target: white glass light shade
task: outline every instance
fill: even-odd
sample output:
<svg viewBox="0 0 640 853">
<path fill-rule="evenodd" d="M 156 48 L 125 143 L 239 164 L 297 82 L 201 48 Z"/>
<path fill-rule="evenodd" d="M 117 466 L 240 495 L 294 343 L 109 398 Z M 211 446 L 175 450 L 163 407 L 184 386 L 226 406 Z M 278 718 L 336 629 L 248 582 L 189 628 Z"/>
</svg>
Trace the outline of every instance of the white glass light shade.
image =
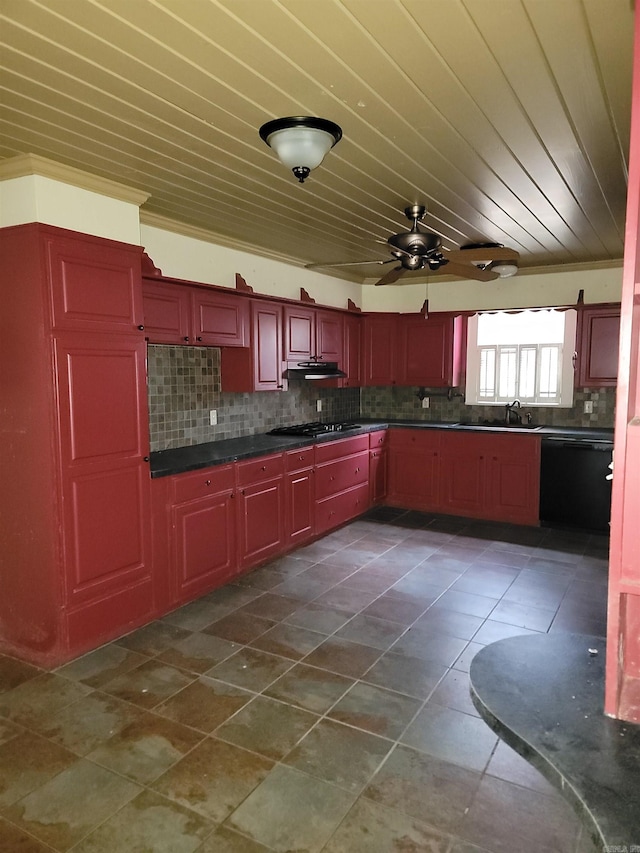
<svg viewBox="0 0 640 853">
<path fill-rule="evenodd" d="M 497 273 L 500 278 L 512 277 L 517 274 L 518 270 L 517 264 L 506 262 L 495 263 L 490 266 L 491 272 Z"/>
<path fill-rule="evenodd" d="M 267 140 L 268 144 L 273 148 L 281 162 L 290 169 L 297 167 L 305 167 L 311 170 L 320 165 L 325 156 L 335 143 L 333 137 L 324 131 L 313 128 L 295 127 L 276 131 L 270 134 Z"/>
<path fill-rule="evenodd" d="M 303 182 L 312 170 L 321 164 L 326 154 L 342 138 L 342 130 L 338 125 L 324 118 L 304 117 L 289 117 L 270 121 L 261 127 L 259 132 L 261 137 L 276 153 L 282 163 L 293 171 L 299 181 Z"/>
</svg>

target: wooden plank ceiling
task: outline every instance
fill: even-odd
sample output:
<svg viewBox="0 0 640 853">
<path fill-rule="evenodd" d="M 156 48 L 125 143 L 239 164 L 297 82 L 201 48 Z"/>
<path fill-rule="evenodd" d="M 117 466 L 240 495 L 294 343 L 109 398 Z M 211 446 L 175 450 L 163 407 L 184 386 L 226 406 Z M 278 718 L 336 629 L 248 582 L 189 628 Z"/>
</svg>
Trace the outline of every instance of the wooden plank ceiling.
<svg viewBox="0 0 640 853">
<path fill-rule="evenodd" d="M 521 267 L 608 263 L 622 258 L 629 137 L 633 15 L 632 0 L 0 0 L 1 76 L 0 159 L 30 152 L 151 193 L 142 210 L 143 221 L 162 222 L 161 217 L 208 232 L 220 243 L 297 263 L 389 259 L 386 237 L 409 227 L 402 210 L 413 202 L 427 205 L 426 227 L 440 235 L 449 250 L 470 242 L 496 242 L 519 250 Z M 345 136 L 303 185 L 298 184 L 258 136 L 258 128 L 273 117 L 314 114 L 338 122 Z M 343 275 L 362 281 L 376 274 L 370 266 L 344 268 Z"/>
</svg>

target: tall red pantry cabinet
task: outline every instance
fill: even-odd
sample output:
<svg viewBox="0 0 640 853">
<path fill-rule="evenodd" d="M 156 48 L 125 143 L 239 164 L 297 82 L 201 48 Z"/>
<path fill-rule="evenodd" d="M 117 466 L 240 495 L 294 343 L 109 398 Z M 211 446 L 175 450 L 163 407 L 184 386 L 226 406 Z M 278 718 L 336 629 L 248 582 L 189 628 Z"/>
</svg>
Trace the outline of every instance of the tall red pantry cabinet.
<svg viewBox="0 0 640 853">
<path fill-rule="evenodd" d="M 0 649 L 47 666 L 56 665 L 152 618 L 154 607 L 150 564 L 148 442 L 148 417 L 145 368 L 146 348 L 142 326 L 141 248 L 36 223 L 0 229 L 3 286 L 0 333 L 2 457 L 0 584 Z"/>
</svg>

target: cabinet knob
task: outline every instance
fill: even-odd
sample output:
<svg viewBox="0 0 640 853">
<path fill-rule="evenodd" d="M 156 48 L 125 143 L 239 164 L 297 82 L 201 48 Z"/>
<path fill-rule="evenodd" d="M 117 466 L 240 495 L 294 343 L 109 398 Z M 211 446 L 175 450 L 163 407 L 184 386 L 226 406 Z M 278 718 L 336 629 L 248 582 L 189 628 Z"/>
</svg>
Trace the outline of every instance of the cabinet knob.
<svg viewBox="0 0 640 853">
<path fill-rule="evenodd" d="M 137 328 L 141 331 L 143 331 L 145 327 L 143 326 L 145 325 L 140 324 Z"/>
<path fill-rule="evenodd" d="M 208 479 L 205 482 L 206 487 L 211 485 L 211 481 L 212 480 Z"/>
<path fill-rule="evenodd" d="M 359 469 L 361 468 L 357 467 L 356 466 L 355 473 L 357 473 L 361 470 Z"/>
<path fill-rule="evenodd" d="M 190 341 L 189 340 L 189 336 L 184 336 L 183 339 L 186 342 Z"/>
<path fill-rule="evenodd" d="M 145 456 L 143 459 L 144 462 L 150 462 L 150 458 L 149 456 Z"/>
<path fill-rule="evenodd" d="M 335 476 L 332 475 L 330 478 L 331 481 L 334 481 L 335 480 Z"/>
<path fill-rule="evenodd" d="M 199 342 L 203 341 L 202 340 L 202 336 L 197 336 L 196 339 Z"/>
<path fill-rule="evenodd" d="M 261 465 L 261 470 L 264 471 L 266 471 L 266 467 L 264 464 L 262 467 Z"/>
</svg>

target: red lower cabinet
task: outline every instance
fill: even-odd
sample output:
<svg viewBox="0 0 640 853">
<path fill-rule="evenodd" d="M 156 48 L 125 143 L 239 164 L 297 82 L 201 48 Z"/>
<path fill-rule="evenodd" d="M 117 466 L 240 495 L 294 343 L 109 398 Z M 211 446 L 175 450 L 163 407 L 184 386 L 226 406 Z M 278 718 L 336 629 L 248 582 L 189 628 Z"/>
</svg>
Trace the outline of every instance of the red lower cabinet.
<svg viewBox="0 0 640 853">
<path fill-rule="evenodd" d="M 511 434 L 463 434 L 452 431 L 442 433 L 442 511 L 453 514 L 528 525 L 538 525 L 539 516 L 540 439 L 534 435 Z"/>
<path fill-rule="evenodd" d="M 237 558 L 235 512 L 235 474 L 232 464 L 217 468 L 180 475 L 173 478 L 173 497 L 170 513 L 171 545 L 170 586 L 174 605 L 188 601 L 219 586 L 236 574 L 238 563 Z"/>
<path fill-rule="evenodd" d="M 237 498 L 239 549 L 239 562 L 242 569 L 255 565 L 271 557 L 276 556 L 285 549 L 284 522 L 285 512 L 284 466 L 282 453 L 245 462 L 237 462 L 236 469 L 238 489 Z"/>
<path fill-rule="evenodd" d="M 314 518 L 314 450 L 312 446 L 285 453 L 285 538 L 287 547 L 297 547 L 310 539 L 314 534 L 315 527 Z"/>
<path fill-rule="evenodd" d="M 389 434 L 388 503 L 395 506 L 428 511 L 437 511 L 440 507 L 440 458 L 441 434 L 440 430 L 418 429 L 390 429 Z"/>
<path fill-rule="evenodd" d="M 367 510 L 370 504 L 369 463 L 369 440 L 367 434 L 316 446 L 315 497 L 316 534 L 321 534 L 348 521 Z"/>
</svg>

